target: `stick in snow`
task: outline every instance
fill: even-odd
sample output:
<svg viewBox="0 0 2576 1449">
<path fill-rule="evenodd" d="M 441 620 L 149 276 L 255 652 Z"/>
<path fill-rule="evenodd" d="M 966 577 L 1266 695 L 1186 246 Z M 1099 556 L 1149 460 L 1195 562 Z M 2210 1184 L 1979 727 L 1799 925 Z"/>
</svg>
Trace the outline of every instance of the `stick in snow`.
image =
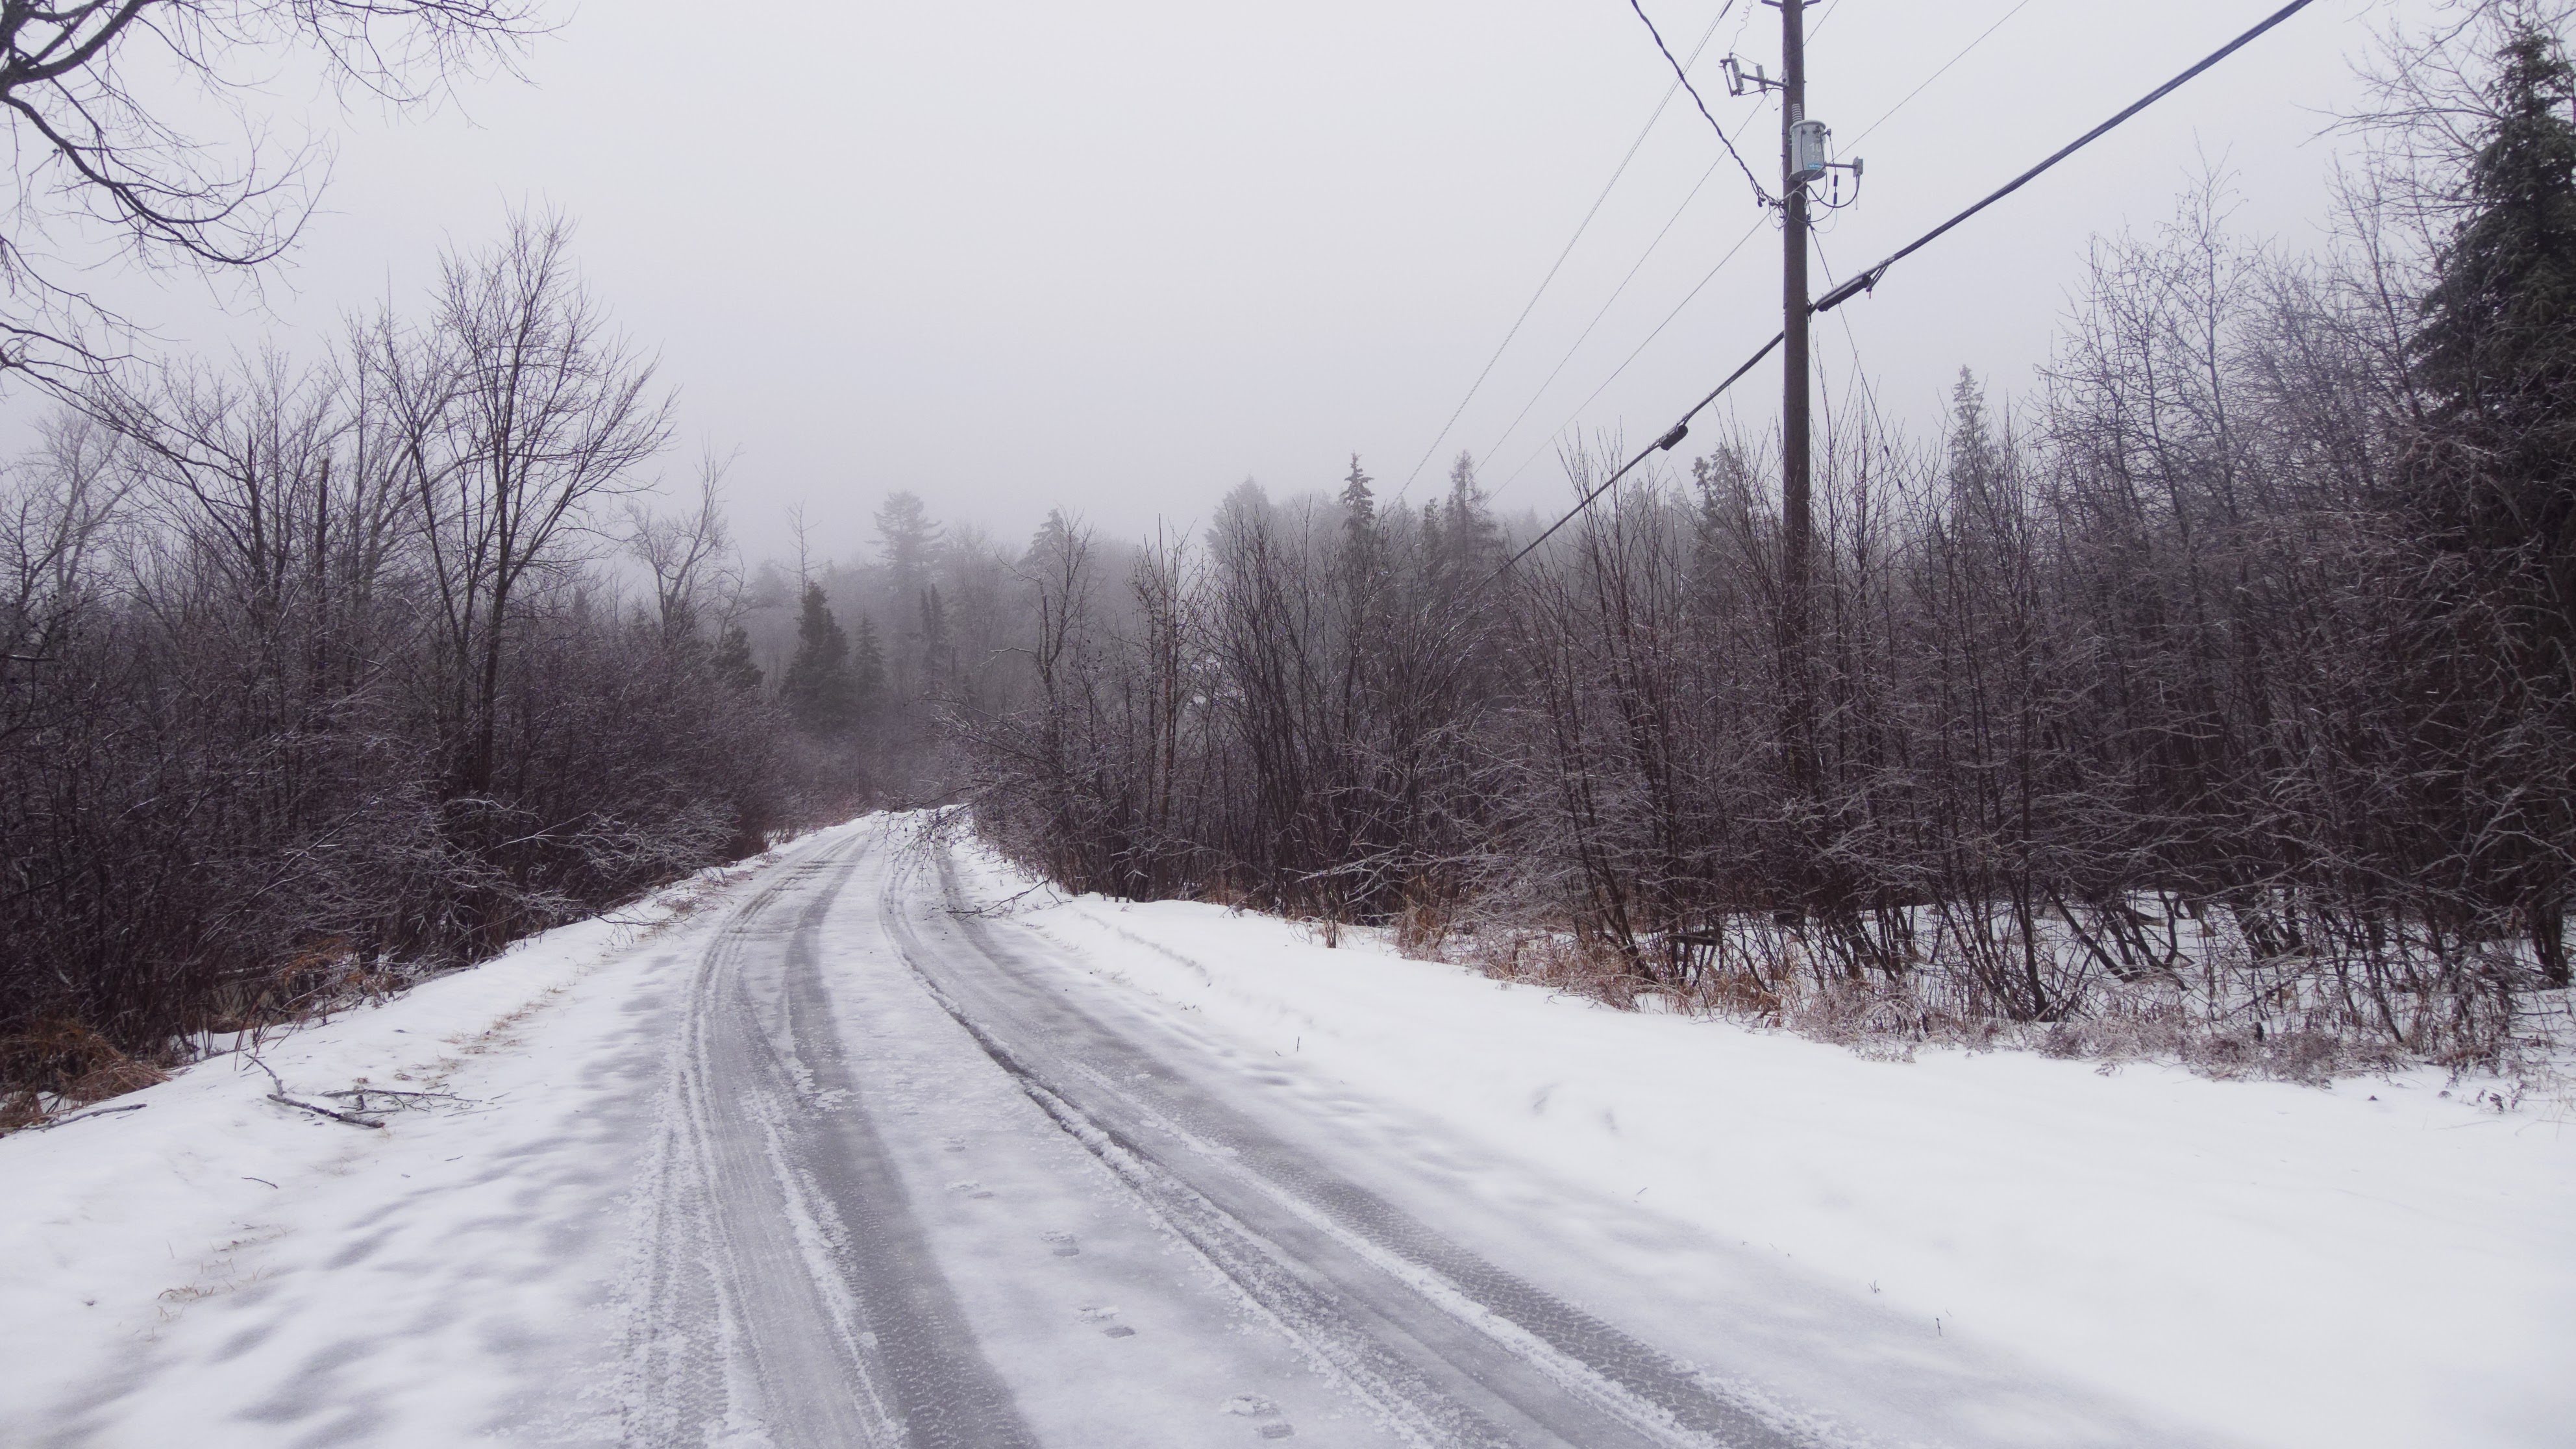
<svg viewBox="0 0 2576 1449">
<path fill-rule="evenodd" d="M 149 1103 L 133 1103 L 118 1106 L 95 1109 L 35 1124 L 27 1130 L 36 1131 L 45 1131 L 74 1122 L 107 1115 L 142 1110 Z"/>
<path fill-rule="evenodd" d="M 268 1095 L 268 1100 L 362 1128 L 379 1129 L 385 1127 L 383 1123 L 286 1096 L 282 1093 L 273 1093 Z"/>
</svg>

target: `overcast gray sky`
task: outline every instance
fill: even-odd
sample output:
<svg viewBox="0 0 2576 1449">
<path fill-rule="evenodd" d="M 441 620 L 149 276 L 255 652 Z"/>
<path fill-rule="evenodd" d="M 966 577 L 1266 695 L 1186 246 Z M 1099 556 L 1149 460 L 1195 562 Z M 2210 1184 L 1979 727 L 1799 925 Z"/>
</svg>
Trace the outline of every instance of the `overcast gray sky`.
<svg viewBox="0 0 2576 1449">
<path fill-rule="evenodd" d="M 1389 490 L 1421 459 L 1670 87 L 1670 72 L 1625 0 L 1123 0 L 1119 3 L 795 3 L 715 8 L 672 0 L 590 0 L 529 56 L 530 83 L 479 83 L 434 118 L 349 117 L 328 198 L 264 317 L 219 319 L 185 286 L 135 304 L 181 346 L 316 329 L 377 295 L 415 296 L 442 246 L 488 239 L 514 204 L 548 204 L 577 218 L 586 273 L 680 389 L 684 448 L 740 449 L 732 491 L 740 535 L 754 555 L 784 548 L 786 509 L 804 504 L 821 554 L 857 556 L 871 509 L 897 487 L 1014 539 L 1058 503 L 1117 533 L 1204 519 L 1222 491 L 1248 475 L 1284 491 L 1335 484 L 1354 450 Z M 2236 172 L 2245 229 L 2299 247 L 2316 241 L 2333 145 L 2317 138 L 2386 4 L 2325 0 L 1903 269 L 1817 334 L 1837 397 L 1856 343 L 1890 410 L 1927 429 L 1962 363 L 2009 391 L 2029 385 L 2095 232 L 2154 223 L 2208 155 Z M 1820 245 L 1836 273 L 1867 262 L 2070 138 L 2274 8 L 2274 0 L 1830 0 L 1811 7 L 1811 109 L 1868 168 L 1860 201 L 1825 224 Z M 1415 488 L 1433 488 L 1458 448 L 1476 451 L 1506 507 L 1556 505 L 1566 492 L 1551 439 L 1566 420 L 1648 438 L 1777 326 L 1779 243 L 1685 95 L 1670 104 Z M 1710 38 L 1692 75 L 1766 181 L 1776 166 L 1776 117 L 1726 95 L 1716 61 L 1730 50 L 1777 72 L 1778 12 L 1753 0 L 1650 0 L 1646 7 L 1680 54 Z M 1578 406 L 1757 224 L 1753 239 L 1588 408 Z M 1738 407 L 1748 423 L 1776 417 L 1777 364 L 1747 380 Z M 1993 35 L 1863 139 L 1872 122 L 2008 12 Z M 1646 262 L 1578 349 L 1572 346 L 1641 255 Z"/>
</svg>

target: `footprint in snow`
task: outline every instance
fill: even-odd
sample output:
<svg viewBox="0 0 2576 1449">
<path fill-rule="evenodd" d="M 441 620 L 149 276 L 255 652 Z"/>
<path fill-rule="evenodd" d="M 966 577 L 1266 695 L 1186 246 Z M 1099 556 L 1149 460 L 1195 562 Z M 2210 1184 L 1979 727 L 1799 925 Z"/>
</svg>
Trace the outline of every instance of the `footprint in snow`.
<svg viewBox="0 0 2576 1449">
<path fill-rule="evenodd" d="M 1047 1232 L 1040 1235 L 1044 1240 L 1054 1245 L 1053 1254 L 1059 1257 L 1070 1257 L 1080 1254 L 1074 1235 L 1060 1232 Z"/>
</svg>

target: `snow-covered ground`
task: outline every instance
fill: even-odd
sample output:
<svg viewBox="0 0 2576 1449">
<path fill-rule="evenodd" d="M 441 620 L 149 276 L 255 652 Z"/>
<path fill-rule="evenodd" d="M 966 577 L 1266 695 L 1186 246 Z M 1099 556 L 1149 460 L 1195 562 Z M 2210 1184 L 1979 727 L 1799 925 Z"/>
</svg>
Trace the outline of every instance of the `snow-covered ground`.
<svg viewBox="0 0 2576 1449">
<path fill-rule="evenodd" d="M 101 1108 L 133 1108 L 0 1138 L 0 1445 L 465 1444 L 502 1430 L 553 1439 L 616 1423 L 619 1404 L 588 1377 L 569 1387 L 566 1372 L 617 1359 L 633 1248 L 631 1188 L 676 1000 L 725 907 L 769 861 L 705 875 L 628 909 L 531 938 L 483 966 L 430 981 L 391 1002 L 278 1037 L 261 1054 L 291 1094 L 307 1100 L 356 1085 L 450 1093 L 457 1102 L 391 1114 L 387 1129 L 361 1129 L 270 1102 L 271 1078 L 235 1057 L 217 1057 Z"/>
<path fill-rule="evenodd" d="M 1793 1346 L 1860 1329 L 1872 1342 L 1851 1361 L 1938 1386 L 1986 1363 L 2085 1395 L 2226 1441 L 2285 1446 L 2563 1445 L 2576 1416 L 2576 1138 L 2562 1105 L 2533 1101 L 2503 1111 L 2430 1073 L 2321 1088 L 2207 1081 L 2177 1070 L 1931 1050 L 1902 1065 L 1717 1022 L 1626 1012 L 1396 956 L 1363 932 L 1328 950 L 1301 926 L 1201 905 L 1054 898 L 974 849 L 960 850 L 967 891 L 1059 950 L 1026 959 L 1102 1020 L 1167 1023 L 1249 1078 L 1244 1112 L 1300 1113 L 1353 1164 L 1410 1151 L 1396 1205 L 1673 1352 L 1768 1338 L 1772 1360 L 1712 1365 L 1830 1410 L 1850 1365 Z M 451 1094 L 370 1131 L 272 1103 L 267 1075 L 221 1058 L 106 1107 L 133 1107 L 0 1142 L 0 1445 L 615 1443 L 632 1422 L 617 1366 L 632 1361 L 658 1121 L 692 986 L 732 909 L 882 824 L 868 822 L 811 836 L 746 869 L 697 881 L 625 913 L 540 936 L 491 963 L 270 1043 L 263 1059 L 300 1098 L 361 1085 Z M 848 973 L 841 1032 L 863 1075 L 927 1071 L 894 1057 L 967 1046 L 885 951 L 870 888 L 820 916 L 824 971 Z M 995 1205 L 934 1189 L 921 1209 L 936 1238 Z M 880 1131 L 949 1110 L 918 1092 L 881 1092 Z M 1858 1430 L 1901 1442 L 1903 1391 L 1887 1390 Z M 1961 1433 L 1952 1442 L 2066 1443 L 2023 1425 Z M 1035 1146 L 980 1174 L 1006 1189 L 1041 1162 Z M 890 1156 L 947 1162 L 956 1145 L 892 1142 Z M 1037 1289 L 1000 1281 L 965 1291 L 969 1318 L 989 1295 Z M 1114 1259 L 1105 1228 L 1067 1263 Z M 1466 1184 L 1483 1202 L 1443 1206 L 1441 1184 Z M 1546 1243 L 1562 1240 L 1563 1277 L 1547 1279 Z"/>
<path fill-rule="evenodd" d="M 2018 1053 L 1924 1050 L 1911 1064 L 1868 1060 L 1841 1048 L 1715 1021 L 1633 1013 L 1396 955 L 1368 932 L 1345 932 L 1336 950 L 1299 925 L 1187 902 L 1126 903 L 1035 891 L 1011 910 L 1115 990 L 1152 998 L 1260 1054 L 1299 1059 L 1362 1096 L 1400 1103 L 1483 1148 L 1678 1219 L 1703 1233 L 1775 1251 L 1786 1265 L 2106 1393 L 2257 1443 L 2289 1446 L 2566 1445 L 2576 1431 L 2576 1128 L 2563 1101 L 2528 1101 L 2508 1111 L 2432 1071 L 2318 1087 L 2206 1080 L 2179 1069 L 2132 1063 L 2112 1069 Z M 998 861 L 973 855 L 982 890 L 998 901 L 1031 887 Z"/>
</svg>

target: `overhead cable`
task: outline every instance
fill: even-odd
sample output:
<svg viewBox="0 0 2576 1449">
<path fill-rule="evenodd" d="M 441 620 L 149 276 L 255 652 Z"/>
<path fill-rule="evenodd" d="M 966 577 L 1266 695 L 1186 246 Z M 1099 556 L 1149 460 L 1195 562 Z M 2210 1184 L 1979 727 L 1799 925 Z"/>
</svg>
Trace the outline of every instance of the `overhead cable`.
<svg viewBox="0 0 2576 1449">
<path fill-rule="evenodd" d="M 1713 164 L 1702 176 L 1635 263 L 1570 346 L 1556 365 L 1490 449 L 1480 457 L 1488 461 L 1497 454 L 1561 374 L 1638 274 L 1711 177 L 1722 161 Z M 1744 240 L 1740 240 L 1691 291 L 1618 368 L 1593 391 L 1576 410 L 1576 416 L 1616 379 L 1636 357 L 1671 321 L 1713 278 L 1716 272 L 1741 249 Z M 1745 239 L 1749 239 L 1753 231 L 1759 229 L 1762 221 L 1758 217 L 1752 228 L 1748 228 Z M 1756 116 L 1748 116 L 1745 124 L 1749 125 Z M 1522 469 L 1515 469 L 1512 476 L 1516 478 Z M 1566 422 L 1571 423 L 1575 418 L 1569 417 Z M 1558 432 L 1562 431 L 1564 424 L 1560 424 Z"/>
<path fill-rule="evenodd" d="M 1665 94 L 1540 283 L 1438 434 L 1395 492 L 1394 499 L 1400 501 L 1432 457 L 1438 451 L 1546 291 L 1663 114 L 1681 84 L 1678 80 Z M 1727 0 L 1700 40 L 1693 57 L 1703 50 L 1735 0 Z"/>
<path fill-rule="evenodd" d="M 1498 453 L 1572 360 L 1663 242 L 1722 162 L 1713 162 L 1634 263 L 1520 410 L 1488 449 L 1476 456 L 1489 460 Z"/>
<path fill-rule="evenodd" d="M 1827 312 L 1855 295 L 1871 290 L 1891 267 L 2015 191 L 2194 78 L 2310 4 L 2312 0 L 2294 0 L 2214 52 L 1992 192 L 1866 270 L 1857 273 L 1813 303 L 1810 311 Z"/>
<path fill-rule="evenodd" d="M 1778 199 L 1768 192 L 1737 150 L 1725 129 L 1715 118 L 1689 78 L 1683 63 L 1673 56 L 1654 24 L 1642 8 L 1641 0 L 1630 0 L 1632 8 L 1648 29 L 1658 48 L 1674 71 L 1678 85 L 1687 91 L 1729 155 L 1733 158 L 1753 191 L 1758 203 L 1767 207 L 1778 204 Z"/>
<path fill-rule="evenodd" d="M 2029 5 L 2033 0 L 2020 0 L 2012 8 L 1985 29 L 1948 60 L 1862 130 L 1850 143 L 1846 143 L 1846 149 L 1864 139 L 1898 111 L 1939 79 L 2005 24 Z M 1645 340 L 1584 401 L 1551 437 L 1561 434 L 1565 426 L 1570 424 L 1620 375 L 1643 351 L 1645 345 L 1652 342 L 1706 285 L 1714 276 L 1717 269 L 1713 268 L 1708 276 L 1685 297 Z M 1530 404 L 1525 406 L 1506 431 L 1504 438 L 1498 440 L 1494 448 L 1488 453 L 1499 451 L 1503 441 L 1507 441 L 1510 432 L 1515 430 L 1539 397 L 1572 358 L 1574 350 L 1570 348 L 1566 356 L 1550 374 L 1547 382 L 1542 384 L 1539 394 L 1534 394 Z M 1534 452 L 1504 480 L 1501 486 L 1506 486 L 1540 456 L 1544 449 Z M 1587 327 L 1582 336 L 1578 338 L 1575 345 L 1578 349 L 1601 319 L 1601 314 L 1596 314 L 1592 325 Z M 1612 303 L 1625 288 L 1628 280 L 1633 280 L 1636 269 L 1632 268 L 1629 278 L 1623 280 L 1618 291 L 1613 292 Z M 1718 266 L 1723 267 L 1725 261 L 1731 259 L 1742 244 L 1740 240 L 1736 248 L 1732 248 L 1720 262 Z M 1660 244 L 1663 234 L 1659 233 L 1654 244 L 1650 244 L 1648 252 L 1652 252 L 1654 245 Z M 1695 185 L 1691 194 L 1695 197 L 1700 187 Z M 1704 174 L 1700 184 L 1704 186 L 1706 178 Z M 1605 303 L 1603 310 L 1605 315 L 1609 304 Z M 1644 258 L 1637 264 L 1642 267 Z M 1669 221 L 1665 230 L 1671 229 Z M 1677 220 L 1679 214 L 1678 210 L 1675 215 Z"/>
<path fill-rule="evenodd" d="M 1576 505 L 1501 565 L 1484 583 L 1498 579 L 1598 499 L 1654 453 L 1671 450 L 1686 438 L 1690 421 L 1781 344 L 1786 333 L 1777 333 L 1684 414 L 1681 419 L 1655 442 L 1630 459 L 1604 481 L 1583 495 Z"/>
<path fill-rule="evenodd" d="M 1841 149 L 1847 153 L 1968 55 L 2005 24 L 2029 5 L 2032 0 L 2021 0 L 2007 12 L 1915 87 L 1847 142 L 1841 143 Z"/>
<path fill-rule="evenodd" d="M 1764 219 L 1757 218 L 1718 261 L 1599 385 L 1548 435 L 1551 440 L 1562 435 L 1643 353 L 1672 323 L 1762 228 Z M 1543 443 L 1494 488 L 1496 492 L 1508 486 L 1544 452 L 1547 445 Z"/>
<path fill-rule="evenodd" d="M 1810 304 L 1809 313 L 1825 312 L 1870 289 L 1891 266 L 1916 252 L 2150 106 L 2310 4 L 2312 0 L 2293 0 L 2214 52 L 2004 185 Z M 1488 584 L 1498 579 L 1656 452 L 1668 451 L 1686 438 L 1690 421 L 1784 341 L 1784 332 L 1776 335 L 1681 416 L 1680 420 L 1654 443 L 1630 459 L 1601 484 L 1586 492 L 1574 506 L 1483 581 Z"/>
</svg>

